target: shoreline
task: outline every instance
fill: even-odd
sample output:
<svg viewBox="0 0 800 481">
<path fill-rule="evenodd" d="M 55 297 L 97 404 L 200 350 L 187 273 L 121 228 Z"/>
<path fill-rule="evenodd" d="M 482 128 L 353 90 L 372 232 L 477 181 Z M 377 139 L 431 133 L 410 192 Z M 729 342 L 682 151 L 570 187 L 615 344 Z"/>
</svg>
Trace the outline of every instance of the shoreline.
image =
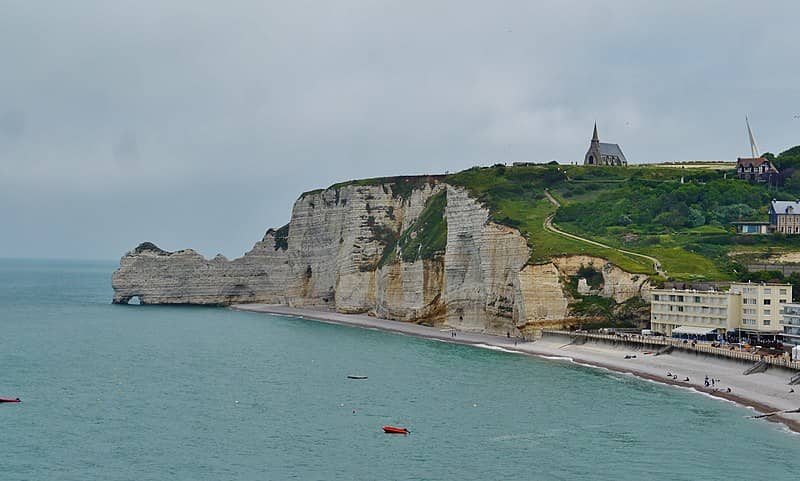
<svg viewBox="0 0 800 481">
<path fill-rule="evenodd" d="M 735 361 L 683 353 L 674 353 L 656 357 L 628 347 L 613 347 L 597 344 L 571 345 L 568 338 L 550 337 L 534 341 L 520 341 L 514 338 L 456 330 L 444 327 L 432 327 L 401 321 L 382 319 L 362 314 L 342 314 L 334 311 L 303 308 L 292 308 L 285 305 L 261 304 L 237 304 L 229 307 L 234 310 L 292 317 L 355 327 L 373 329 L 464 345 L 495 347 L 509 352 L 549 359 L 561 358 L 576 364 L 605 369 L 622 374 L 628 374 L 650 381 L 691 390 L 751 408 L 760 414 L 800 408 L 800 386 L 797 393 L 789 393 L 790 386 L 785 383 L 786 375 L 775 371 L 744 376 L 741 372 L 744 365 Z M 763 419 L 785 425 L 791 432 L 800 433 L 800 414 L 776 414 Z M 710 373 L 721 381 L 718 388 L 705 387 L 701 380 Z M 666 372 L 672 373 L 695 380 L 689 382 L 679 381 L 666 377 Z M 625 359 L 625 355 L 635 355 L 633 359 Z M 726 392 L 729 386 L 733 392 Z"/>
</svg>

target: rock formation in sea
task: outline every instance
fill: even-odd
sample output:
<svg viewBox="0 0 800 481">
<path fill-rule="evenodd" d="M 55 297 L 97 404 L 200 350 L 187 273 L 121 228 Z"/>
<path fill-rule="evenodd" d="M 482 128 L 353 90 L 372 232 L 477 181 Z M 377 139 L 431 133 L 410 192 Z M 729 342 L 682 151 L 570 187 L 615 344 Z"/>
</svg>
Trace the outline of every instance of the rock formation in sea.
<svg viewBox="0 0 800 481">
<path fill-rule="evenodd" d="M 531 249 L 524 236 L 514 228 L 492 222 L 488 210 L 465 189 L 445 183 L 440 177 L 396 177 L 375 183 L 350 183 L 304 194 L 295 202 L 290 223 L 278 229 L 269 229 L 261 241 L 242 257 L 230 261 L 221 255 L 209 260 L 192 250 L 167 252 L 146 241 L 124 256 L 112 278 L 115 303 L 125 304 L 136 296 L 142 304 L 230 305 L 236 303 L 279 303 L 297 307 L 323 306 L 345 313 L 367 313 L 385 318 L 500 334 L 526 332 L 534 328 L 571 324 L 569 306 L 573 298 L 568 283 L 583 266 L 594 265 L 602 273 L 603 283 L 598 294 L 621 302 L 633 297 L 645 296 L 649 286 L 647 276 L 630 274 L 600 258 L 582 255 L 557 257 L 544 264 L 529 264 Z"/>
</svg>

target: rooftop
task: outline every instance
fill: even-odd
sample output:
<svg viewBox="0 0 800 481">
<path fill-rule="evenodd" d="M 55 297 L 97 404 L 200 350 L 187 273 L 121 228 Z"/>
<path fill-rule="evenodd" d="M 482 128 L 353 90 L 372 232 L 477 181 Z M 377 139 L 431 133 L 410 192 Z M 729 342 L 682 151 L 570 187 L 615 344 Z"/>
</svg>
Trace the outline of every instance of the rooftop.
<svg viewBox="0 0 800 481">
<path fill-rule="evenodd" d="M 599 145 L 600 155 L 610 155 L 615 156 L 621 159 L 621 160 L 625 160 L 625 157 L 620 148 L 618 144 L 606 143 L 601 142 Z"/>
<path fill-rule="evenodd" d="M 781 201 L 773 200 L 771 203 L 771 208 L 775 213 L 782 214 L 800 214 L 800 200 L 792 201 Z"/>
<path fill-rule="evenodd" d="M 737 167 L 741 166 L 744 167 L 760 167 L 761 165 L 766 163 L 769 167 L 769 172 L 778 172 L 776 168 L 772 164 L 769 160 L 763 157 L 757 158 L 737 158 Z"/>
</svg>

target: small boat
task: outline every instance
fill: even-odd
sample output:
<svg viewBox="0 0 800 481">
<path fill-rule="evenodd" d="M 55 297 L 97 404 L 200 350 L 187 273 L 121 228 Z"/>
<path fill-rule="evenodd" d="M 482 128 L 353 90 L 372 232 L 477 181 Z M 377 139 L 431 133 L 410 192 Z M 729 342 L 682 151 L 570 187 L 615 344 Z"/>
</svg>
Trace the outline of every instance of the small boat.
<svg viewBox="0 0 800 481">
<path fill-rule="evenodd" d="M 350 379 L 368 379 L 368 376 L 364 375 L 348 375 L 347 378 Z"/>
<path fill-rule="evenodd" d="M 21 402 L 19 398 L 12 399 L 10 398 L 0 398 L 0 403 L 17 403 Z"/>
<path fill-rule="evenodd" d="M 410 431 L 409 431 L 405 428 L 390 426 L 383 426 L 383 429 L 384 433 L 395 434 L 410 434 Z"/>
</svg>

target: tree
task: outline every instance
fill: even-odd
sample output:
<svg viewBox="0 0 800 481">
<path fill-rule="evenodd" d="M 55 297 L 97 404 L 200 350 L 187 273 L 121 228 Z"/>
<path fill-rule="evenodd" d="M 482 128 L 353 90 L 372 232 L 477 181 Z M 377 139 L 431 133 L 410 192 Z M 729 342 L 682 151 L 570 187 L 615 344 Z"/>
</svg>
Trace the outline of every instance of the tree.
<svg viewBox="0 0 800 481">
<path fill-rule="evenodd" d="M 693 206 L 689 208 L 688 221 L 692 227 L 698 227 L 704 225 L 706 222 L 706 218 L 702 210 L 701 210 Z"/>
</svg>

